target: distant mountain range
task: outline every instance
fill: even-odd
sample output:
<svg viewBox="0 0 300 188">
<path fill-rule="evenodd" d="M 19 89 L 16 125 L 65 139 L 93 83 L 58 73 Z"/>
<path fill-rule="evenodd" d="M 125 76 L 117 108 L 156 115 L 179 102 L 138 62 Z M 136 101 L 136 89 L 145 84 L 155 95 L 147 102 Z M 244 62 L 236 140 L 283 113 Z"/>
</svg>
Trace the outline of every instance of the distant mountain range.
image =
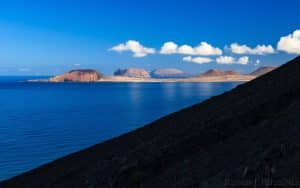
<svg viewBox="0 0 300 188">
<path fill-rule="evenodd" d="M 159 69 L 154 70 L 149 73 L 149 72 L 143 69 L 137 68 L 133 68 L 119 69 L 114 72 L 114 76 L 106 76 L 93 69 L 85 69 L 73 70 L 61 75 L 55 76 L 49 79 L 49 81 L 54 82 L 81 82 L 106 81 L 111 81 L 115 82 L 120 81 L 136 81 L 134 82 L 141 81 L 223 81 L 233 81 L 244 80 L 242 81 L 250 80 L 256 77 L 267 73 L 275 69 L 277 67 L 261 67 L 247 75 L 241 74 L 232 70 L 224 71 L 223 70 L 211 69 L 201 74 L 194 76 L 186 73 L 181 70 L 173 68 L 169 68 Z"/>
</svg>

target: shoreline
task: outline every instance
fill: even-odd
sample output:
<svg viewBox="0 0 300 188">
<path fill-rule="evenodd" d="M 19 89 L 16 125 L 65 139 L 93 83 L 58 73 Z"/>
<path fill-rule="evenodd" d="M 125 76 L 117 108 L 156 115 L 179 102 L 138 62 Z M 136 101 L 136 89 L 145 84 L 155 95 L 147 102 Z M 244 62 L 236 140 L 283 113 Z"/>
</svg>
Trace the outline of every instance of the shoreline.
<svg viewBox="0 0 300 188">
<path fill-rule="evenodd" d="M 106 83 L 104 82 L 111 83 L 170 83 L 191 82 L 189 83 L 206 82 L 247 82 L 252 80 L 256 78 L 256 76 L 243 75 L 241 76 L 225 76 L 205 77 L 200 77 L 180 78 L 136 78 L 132 77 L 116 76 L 108 76 L 96 81 L 51 81 L 50 79 L 44 80 L 29 80 L 26 82 L 39 82 L 60 83 L 102 83 L 100 82 Z"/>
</svg>

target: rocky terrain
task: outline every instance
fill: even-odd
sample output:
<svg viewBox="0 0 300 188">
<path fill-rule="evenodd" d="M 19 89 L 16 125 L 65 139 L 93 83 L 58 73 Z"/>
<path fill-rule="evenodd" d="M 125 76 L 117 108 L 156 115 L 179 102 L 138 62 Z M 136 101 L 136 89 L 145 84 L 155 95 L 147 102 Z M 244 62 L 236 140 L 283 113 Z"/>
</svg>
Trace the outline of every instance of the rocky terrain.
<svg viewBox="0 0 300 188">
<path fill-rule="evenodd" d="M 224 76 L 235 76 L 242 75 L 234 71 L 225 71 L 213 69 L 211 69 L 199 75 L 199 77 L 209 77 Z"/>
<path fill-rule="evenodd" d="M 53 82 L 93 82 L 97 81 L 103 77 L 103 75 L 95 70 L 89 69 L 79 69 L 77 70 L 72 70 L 64 74 L 60 75 L 50 78 L 50 81 Z"/>
<path fill-rule="evenodd" d="M 211 69 L 209 70 L 196 76 L 194 76 L 188 79 L 188 80 L 198 82 L 196 81 L 207 82 L 213 82 L 238 81 L 249 81 L 255 78 L 256 78 L 256 76 L 250 75 L 244 75 L 237 72 L 231 70 L 227 71 L 219 70 L 215 69 Z"/>
<path fill-rule="evenodd" d="M 33 82 L 36 81 L 65 82 L 224 82 L 245 81 L 249 81 L 270 71 L 273 70 L 271 67 L 261 67 L 252 73 L 247 75 L 240 74 L 234 71 L 226 71 L 211 69 L 199 75 L 195 76 L 190 76 L 182 71 L 177 69 L 169 68 L 171 69 L 158 69 L 151 72 L 151 78 L 148 72 L 143 69 L 133 68 L 123 69 L 119 69 L 114 72 L 114 76 L 105 76 L 95 70 L 89 69 L 78 70 L 74 70 L 64 74 L 53 77 L 48 80 L 29 80 Z"/>
<path fill-rule="evenodd" d="M 117 76 L 122 76 L 138 78 L 149 78 L 150 76 L 148 72 L 146 70 L 137 68 L 129 68 L 125 69 L 119 69 L 114 72 L 114 75 Z"/>
<path fill-rule="evenodd" d="M 185 73 L 181 70 L 173 68 L 166 68 L 162 69 L 157 69 L 152 71 L 151 73 L 151 77 L 154 78 L 187 78 L 188 76 L 189 75 Z"/>
<path fill-rule="evenodd" d="M 234 187 L 300 187 L 300 61 L 300 56 L 273 71 L 249 82 L 241 85 L 230 91 L 175 113 L 171 114 L 132 132 L 99 144 L 87 149 L 70 155 L 6 181 L 0 183 L 1 188 L 12 187 L 16 188 L 35 187 L 81 187 L 122 188 L 126 187 L 135 188 L 172 188 L 177 187 L 184 188 L 203 187 L 211 188 Z M 267 184 L 272 182 L 273 186 Z"/>
<path fill-rule="evenodd" d="M 273 66 L 262 66 L 264 67 L 260 67 L 254 71 L 249 74 L 255 76 L 260 76 L 274 70 L 275 69 L 277 68 Z"/>
</svg>

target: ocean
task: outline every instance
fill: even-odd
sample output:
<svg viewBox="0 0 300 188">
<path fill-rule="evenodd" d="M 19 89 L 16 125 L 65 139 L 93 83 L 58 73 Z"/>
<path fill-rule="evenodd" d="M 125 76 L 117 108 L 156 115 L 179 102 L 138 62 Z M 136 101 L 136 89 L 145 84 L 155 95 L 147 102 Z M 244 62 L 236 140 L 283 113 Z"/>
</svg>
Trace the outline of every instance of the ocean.
<svg viewBox="0 0 300 188">
<path fill-rule="evenodd" d="M 0 181 L 17 175 L 66 155 L 80 150 L 106 140 L 136 129 L 161 117 L 202 101 L 213 96 L 218 95 L 235 87 L 242 82 L 192 83 L 52 83 L 24 82 L 27 80 L 38 78 L 25 76 L 13 77 L 1 76 L 0 82 Z"/>
</svg>

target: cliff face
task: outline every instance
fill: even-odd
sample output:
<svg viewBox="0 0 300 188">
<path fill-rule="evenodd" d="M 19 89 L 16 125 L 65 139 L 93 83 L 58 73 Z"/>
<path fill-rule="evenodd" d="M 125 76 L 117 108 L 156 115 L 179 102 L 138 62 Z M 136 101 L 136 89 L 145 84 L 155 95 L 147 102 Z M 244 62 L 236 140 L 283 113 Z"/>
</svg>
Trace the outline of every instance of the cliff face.
<svg viewBox="0 0 300 188">
<path fill-rule="evenodd" d="M 184 78 L 188 77 L 188 75 L 182 71 L 178 69 L 172 68 L 167 68 L 163 69 L 157 69 L 152 71 L 151 73 L 151 77 L 154 78 Z"/>
<path fill-rule="evenodd" d="M 282 187 L 295 187 L 290 184 L 299 182 L 300 174 L 300 56 L 271 72 L 256 79 L 241 85 L 230 91 L 160 119 L 142 128 L 119 137 L 63 158 L 2 183 L 0 187 L 32 187 L 96 187 L 107 188 L 114 187 L 169 188 L 214 187 L 218 188 L 227 187 L 243 187 L 242 184 L 257 182 L 247 187 L 271 187 L 262 184 L 265 179 L 275 182 L 281 182 Z"/>
<path fill-rule="evenodd" d="M 149 73 L 145 70 L 143 69 L 133 68 L 129 68 L 127 69 L 119 69 L 114 72 L 114 75 L 117 76 L 136 77 L 134 78 L 148 78 L 150 77 Z"/>
<path fill-rule="evenodd" d="M 260 76 L 269 72 L 274 71 L 272 70 L 276 69 L 276 67 L 270 66 L 262 66 L 264 67 L 260 67 L 254 71 L 249 74 L 255 76 Z"/>
<path fill-rule="evenodd" d="M 103 77 L 101 73 L 99 73 L 95 70 L 89 69 L 80 69 L 78 70 L 73 70 L 61 75 L 56 76 L 51 78 L 50 79 L 51 82 L 93 82 L 98 80 L 102 78 Z"/>
</svg>

